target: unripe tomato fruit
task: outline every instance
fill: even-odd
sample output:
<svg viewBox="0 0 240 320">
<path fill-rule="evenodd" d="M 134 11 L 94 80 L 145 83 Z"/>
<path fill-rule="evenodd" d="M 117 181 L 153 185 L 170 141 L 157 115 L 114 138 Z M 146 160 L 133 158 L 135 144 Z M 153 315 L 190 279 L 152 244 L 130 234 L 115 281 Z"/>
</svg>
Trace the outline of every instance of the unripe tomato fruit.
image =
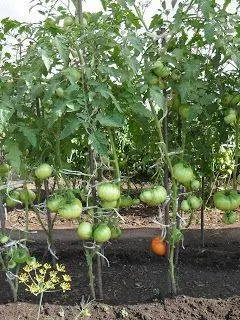
<svg viewBox="0 0 240 320">
<path fill-rule="evenodd" d="M 1 234 L 0 235 L 0 242 L 1 244 L 5 244 L 9 241 L 9 237 L 7 235 Z"/>
<path fill-rule="evenodd" d="M 236 190 L 224 190 L 216 192 L 213 198 L 216 209 L 217 208 L 224 211 L 229 211 L 234 210 L 239 206 L 240 202 L 240 197 Z"/>
<path fill-rule="evenodd" d="M 62 98 L 64 95 L 64 90 L 60 87 L 56 89 L 55 92 L 56 96 L 60 98 Z"/>
<path fill-rule="evenodd" d="M 151 206 L 159 205 L 163 203 L 166 200 L 167 196 L 167 192 L 165 188 L 161 186 L 159 186 L 146 190 L 142 191 L 140 195 L 140 199 L 142 202 L 147 204 Z"/>
<path fill-rule="evenodd" d="M 52 167 L 46 163 L 44 163 L 42 164 L 35 169 L 35 175 L 38 179 L 43 180 L 49 178 L 52 173 Z"/>
<path fill-rule="evenodd" d="M 188 199 L 188 202 L 191 208 L 191 209 L 195 210 L 199 208 L 200 208 L 200 207 L 202 203 L 202 199 L 201 198 L 197 198 L 199 197 L 192 195 L 194 196 L 190 196 Z"/>
<path fill-rule="evenodd" d="M 181 202 L 180 209 L 185 212 L 192 210 L 191 209 L 190 205 L 188 201 L 188 200 L 184 200 Z"/>
<path fill-rule="evenodd" d="M 232 211 L 229 211 L 225 212 L 223 216 L 222 221 L 227 224 L 234 224 L 237 220 L 237 216 L 236 212 Z"/>
<path fill-rule="evenodd" d="M 111 229 L 106 224 L 102 223 L 96 227 L 96 228 L 93 233 L 93 237 L 95 241 L 99 243 L 103 243 L 109 241 L 111 237 Z"/>
<path fill-rule="evenodd" d="M 167 252 L 167 246 L 165 241 L 160 237 L 154 237 L 151 241 L 151 251 L 155 254 L 161 256 L 165 256 Z"/>
<path fill-rule="evenodd" d="M 224 120 L 227 124 L 234 125 L 234 124 L 237 120 L 237 113 L 235 109 L 230 108 L 228 111 L 228 112 L 224 118 Z"/>
<path fill-rule="evenodd" d="M 187 104 L 181 104 L 179 107 L 179 113 L 182 119 L 186 120 L 187 119 L 188 119 L 190 112 L 190 106 Z"/>
<path fill-rule="evenodd" d="M 181 161 L 173 166 L 173 175 L 176 180 L 184 185 L 185 184 L 189 183 L 193 178 L 194 174 L 191 168 L 183 163 Z"/>
<path fill-rule="evenodd" d="M 116 184 L 110 183 L 103 183 L 97 186 L 97 192 L 100 199 L 106 201 L 117 201 L 120 197 L 120 188 Z"/>
<path fill-rule="evenodd" d="M 64 201 L 62 197 L 58 196 L 54 196 L 56 197 L 49 198 L 47 202 L 47 208 L 52 212 L 57 212 L 60 207 L 62 202 Z"/>
<path fill-rule="evenodd" d="M 142 202 L 147 204 L 151 201 L 152 197 L 151 189 L 147 190 L 143 190 L 140 195 L 140 199 Z"/>
<path fill-rule="evenodd" d="M 112 209 L 117 207 L 117 205 L 118 201 L 101 201 L 101 204 L 102 208 L 107 209 Z"/>
<path fill-rule="evenodd" d="M 70 16 L 66 17 L 64 19 L 63 25 L 64 23 L 64 27 L 69 27 L 74 23 L 74 19 Z"/>
<path fill-rule="evenodd" d="M 119 207 L 122 208 L 126 208 L 131 206 L 133 202 L 133 198 L 132 200 L 131 196 L 121 196 L 119 200 Z"/>
<path fill-rule="evenodd" d="M 9 194 L 10 196 L 11 197 L 7 197 L 5 201 L 6 201 L 6 203 L 7 207 L 11 208 L 16 206 L 19 203 L 16 201 L 14 201 L 14 199 L 19 200 L 20 198 L 20 193 L 18 191 L 14 191 Z"/>
<path fill-rule="evenodd" d="M 93 230 L 93 225 L 91 223 L 83 221 L 83 222 L 80 223 L 78 227 L 77 232 L 78 235 L 81 240 L 88 240 L 92 238 Z"/>
<path fill-rule="evenodd" d="M 12 254 L 12 260 L 18 264 L 21 264 L 26 262 L 29 257 L 29 251 L 25 248 L 20 247 L 20 248 L 13 249 Z"/>
<path fill-rule="evenodd" d="M 9 165 L 6 163 L 2 164 L 0 166 L 0 175 L 3 175 L 9 173 L 10 169 Z"/>
<path fill-rule="evenodd" d="M 80 200 L 76 198 L 73 198 L 70 203 L 65 203 L 58 211 L 59 215 L 64 218 L 67 219 L 73 219 L 77 218 L 81 215 L 82 211 L 82 204 Z"/>
<path fill-rule="evenodd" d="M 193 180 L 190 182 L 190 186 L 192 190 L 199 190 L 199 189 L 201 185 L 200 181 L 198 180 Z"/>
<path fill-rule="evenodd" d="M 121 231 L 120 227 L 116 226 L 109 226 L 111 231 L 111 239 L 115 239 L 119 238 L 122 234 L 122 229 Z"/>
<path fill-rule="evenodd" d="M 19 195 L 20 201 L 24 203 L 24 204 L 28 203 L 32 203 L 35 199 L 36 198 L 36 194 L 31 190 L 29 189 L 24 189 L 22 190 L 21 190 Z"/>
<path fill-rule="evenodd" d="M 240 173 L 237 177 L 237 183 L 240 184 Z"/>
</svg>

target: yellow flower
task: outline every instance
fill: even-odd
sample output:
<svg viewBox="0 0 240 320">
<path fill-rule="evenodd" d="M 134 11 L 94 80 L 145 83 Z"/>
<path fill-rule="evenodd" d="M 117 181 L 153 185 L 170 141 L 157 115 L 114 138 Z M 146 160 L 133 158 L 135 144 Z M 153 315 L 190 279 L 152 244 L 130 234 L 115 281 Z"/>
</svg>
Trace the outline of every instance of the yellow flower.
<svg viewBox="0 0 240 320">
<path fill-rule="evenodd" d="M 43 291 L 41 289 L 38 285 L 34 284 L 30 284 L 32 285 L 28 286 L 31 293 L 35 295 L 37 295 Z"/>
<path fill-rule="evenodd" d="M 55 285 L 52 281 L 48 280 L 50 281 L 45 282 L 44 285 L 44 291 L 52 290 L 55 289 L 56 286 Z"/>
<path fill-rule="evenodd" d="M 32 267 L 33 269 L 34 270 L 39 268 L 43 265 L 36 261 L 31 261 L 28 265 Z"/>
<path fill-rule="evenodd" d="M 35 278 L 38 283 L 43 283 L 45 279 L 45 276 L 40 274 L 37 274 L 36 273 Z"/>
<path fill-rule="evenodd" d="M 47 263 L 46 262 L 43 266 L 46 270 L 51 269 L 51 265 Z"/>
<path fill-rule="evenodd" d="M 66 272 L 66 270 L 65 266 L 60 264 L 56 264 L 56 267 L 57 271 L 62 272 Z"/>
<path fill-rule="evenodd" d="M 28 273 L 29 273 L 35 269 L 30 265 L 25 265 L 27 266 L 24 266 L 23 270 Z"/>
<path fill-rule="evenodd" d="M 28 282 L 29 279 L 29 275 L 27 273 L 23 273 L 19 275 L 19 282 L 24 283 Z"/>
<path fill-rule="evenodd" d="M 63 293 L 66 291 L 71 290 L 71 287 L 69 283 L 65 282 L 64 282 L 60 284 L 61 290 L 62 288 Z"/>
<path fill-rule="evenodd" d="M 40 274 L 45 275 L 47 270 L 42 268 L 40 268 L 39 271 Z"/>
<path fill-rule="evenodd" d="M 63 276 L 63 280 L 66 282 L 71 282 L 71 277 L 69 275 L 65 274 Z"/>
</svg>

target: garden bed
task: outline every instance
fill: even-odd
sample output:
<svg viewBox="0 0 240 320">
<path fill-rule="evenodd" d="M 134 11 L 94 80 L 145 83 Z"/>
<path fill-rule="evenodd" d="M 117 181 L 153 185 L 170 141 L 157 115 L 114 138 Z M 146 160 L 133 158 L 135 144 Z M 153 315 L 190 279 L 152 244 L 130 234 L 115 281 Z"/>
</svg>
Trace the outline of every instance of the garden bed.
<svg viewBox="0 0 240 320">
<path fill-rule="evenodd" d="M 104 302 L 93 302 L 89 308 L 91 315 L 90 319 L 161 319 L 204 319 L 208 320 L 233 319 L 240 319 L 240 233 L 238 228 L 211 230 L 206 230 L 207 247 L 203 250 L 199 248 L 199 231 L 194 229 L 185 231 L 185 250 L 181 249 L 179 268 L 179 295 L 175 298 L 168 297 L 167 282 L 167 263 L 166 258 L 154 256 L 149 250 L 150 238 L 159 232 L 159 229 L 127 229 L 123 237 L 107 245 L 105 253 L 111 264 L 109 269 L 106 265 L 103 270 L 104 294 Z M 41 319 L 84 319 L 80 314 L 79 306 L 83 295 L 88 298 L 87 268 L 80 244 L 71 230 L 56 230 L 54 236 L 56 240 L 56 247 L 61 263 L 65 264 L 73 280 L 72 291 L 63 295 L 57 294 L 46 295 Z M 20 301 L 16 304 L 12 304 L 9 290 L 6 282 L 0 282 L 4 284 L 1 293 L 0 319 L 6 320 L 25 319 L 30 320 L 36 318 L 37 299 L 31 296 L 21 288 L 20 293 Z M 44 235 L 39 232 L 31 234 L 36 241 L 32 243 L 32 252 L 41 259 L 44 246 Z"/>
</svg>

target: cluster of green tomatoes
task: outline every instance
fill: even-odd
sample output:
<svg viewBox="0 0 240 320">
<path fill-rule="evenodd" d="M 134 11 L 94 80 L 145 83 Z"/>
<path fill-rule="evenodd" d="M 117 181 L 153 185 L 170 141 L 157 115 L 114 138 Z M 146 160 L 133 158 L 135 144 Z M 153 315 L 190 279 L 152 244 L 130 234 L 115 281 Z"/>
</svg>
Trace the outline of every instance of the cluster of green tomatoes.
<svg viewBox="0 0 240 320">
<path fill-rule="evenodd" d="M 215 207 L 219 209 L 220 210 L 224 211 L 223 219 L 222 219 L 224 223 L 228 224 L 232 224 L 236 222 L 237 218 L 237 213 L 233 210 L 236 210 L 240 205 L 240 196 L 237 191 L 238 190 L 230 189 L 228 190 L 221 190 L 215 193 L 214 197 L 213 198 Z"/>
<path fill-rule="evenodd" d="M 188 189 L 195 191 L 199 190 L 201 184 L 200 181 L 195 178 L 194 173 L 191 167 L 182 162 L 177 162 L 173 167 L 173 175 L 176 180 L 183 185 Z M 182 211 L 187 212 L 192 210 L 196 210 L 201 207 L 202 203 L 202 199 L 201 198 L 196 196 L 197 195 L 191 195 L 186 199 L 182 200 L 180 207 Z"/>
</svg>

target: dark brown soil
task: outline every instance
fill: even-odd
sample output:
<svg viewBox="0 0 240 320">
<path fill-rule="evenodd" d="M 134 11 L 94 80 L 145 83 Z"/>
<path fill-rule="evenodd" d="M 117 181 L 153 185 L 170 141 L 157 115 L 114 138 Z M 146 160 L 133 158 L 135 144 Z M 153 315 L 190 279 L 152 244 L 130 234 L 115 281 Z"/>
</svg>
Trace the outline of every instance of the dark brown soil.
<svg viewBox="0 0 240 320">
<path fill-rule="evenodd" d="M 239 229 L 233 230 L 231 238 L 226 236 L 227 229 L 213 230 L 219 236 L 212 241 L 208 234 L 208 246 L 204 251 L 198 248 L 198 242 L 194 242 L 195 236 L 186 235 L 186 249 L 181 251 L 178 272 L 179 294 L 175 299 L 168 296 L 167 271 L 167 258 L 155 256 L 149 252 L 149 238 L 134 230 L 129 231 L 128 236 L 107 245 L 105 253 L 111 264 L 109 269 L 106 265 L 103 270 L 104 296 L 104 303 L 94 302 L 88 307 L 91 317 L 83 317 L 80 306 L 82 296 L 88 297 L 89 293 L 86 276 L 87 269 L 80 245 L 73 239 L 64 242 L 61 233 L 56 233 L 56 246 L 61 263 L 65 264 L 73 279 L 72 290 L 64 295 L 57 293 L 45 296 L 41 319 L 55 320 L 60 319 L 68 320 L 89 319 L 97 320 L 126 319 L 132 320 L 136 319 L 151 320 L 156 319 L 177 320 L 184 319 L 219 320 L 223 319 L 230 320 L 240 320 L 240 234 Z M 8 287 L 1 274 L 0 282 L 2 285 L 0 295 L 0 320 L 31 320 L 36 319 L 37 298 L 30 296 L 21 286 L 18 305 L 11 303 L 11 295 Z M 41 257 L 43 250 L 43 242 L 32 246 L 32 252 Z"/>
</svg>

